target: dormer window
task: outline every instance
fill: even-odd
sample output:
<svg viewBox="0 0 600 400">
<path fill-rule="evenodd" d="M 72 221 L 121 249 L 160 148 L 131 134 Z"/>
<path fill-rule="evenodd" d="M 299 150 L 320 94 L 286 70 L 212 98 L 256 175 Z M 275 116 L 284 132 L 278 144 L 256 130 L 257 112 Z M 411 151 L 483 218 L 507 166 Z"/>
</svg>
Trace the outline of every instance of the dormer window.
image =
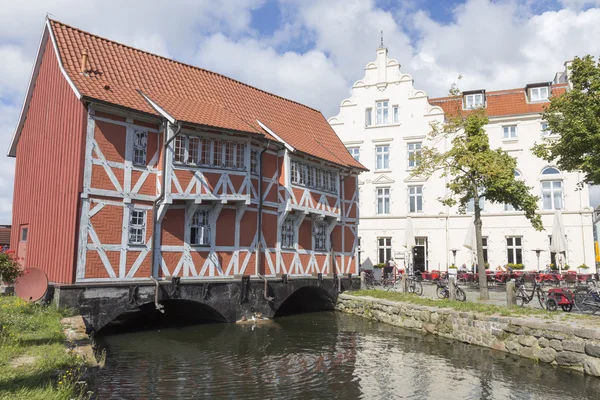
<svg viewBox="0 0 600 400">
<path fill-rule="evenodd" d="M 528 94 L 530 102 L 544 102 L 548 100 L 550 93 L 550 89 L 548 83 L 542 83 L 544 84 L 539 84 L 527 85 Z"/>
<path fill-rule="evenodd" d="M 463 109 L 473 109 L 485 106 L 485 91 L 481 91 L 471 92 L 463 92 Z"/>
</svg>

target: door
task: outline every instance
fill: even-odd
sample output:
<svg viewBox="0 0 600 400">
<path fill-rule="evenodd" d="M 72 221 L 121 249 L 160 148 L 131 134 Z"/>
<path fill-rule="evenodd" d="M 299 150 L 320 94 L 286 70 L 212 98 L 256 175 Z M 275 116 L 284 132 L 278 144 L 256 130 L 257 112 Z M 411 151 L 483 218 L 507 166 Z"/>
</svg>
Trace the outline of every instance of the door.
<svg viewBox="0 0 600 400">
<path fill-rule="evenodd" d="M 19 262 L 23 268 L 27 267 L 26 261 L 27 259 L 27 245 L 29 233 L 29 228 L 28 224 L 20 226 L 19 239 L 18 247 L 17 251 L 17 255 L 20 259 Z"/>
<path fill-rule="evenodd" d="M 419 271 L 423 272 L 427 270 L 427 237 L 415 237 L 415 246 L 413 250 L 414 260 L 413 259 L 414 268 L 414 272 Z"/>
</svg>

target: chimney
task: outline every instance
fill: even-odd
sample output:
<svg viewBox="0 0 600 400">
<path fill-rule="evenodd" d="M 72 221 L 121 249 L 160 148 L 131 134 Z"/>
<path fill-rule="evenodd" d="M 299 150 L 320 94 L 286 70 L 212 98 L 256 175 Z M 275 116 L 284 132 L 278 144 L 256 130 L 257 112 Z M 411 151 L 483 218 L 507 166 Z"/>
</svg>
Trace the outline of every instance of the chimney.
<svg viewBox="0 0 600 400">
<path fill-rule="evenodd" d="M 571 75 L 572 73 L 571 68 L 572 64 L 572 60 L 571 60 L 564 62 L 565 69 L 565 73 L 564 71 L 566 81 L 569 85 L 570 90 L 571 89 L 573 88 L 571 80 Z"/>
<path fill-rule="evenodd" d="M 80 71 L 82 74 L 86 74 L 87 69 L 86 68 L 88 60 L 88 56 L 87 49 L 84 49 L 82 53 L 81 62 L 81 67 Z"/>
</svg>

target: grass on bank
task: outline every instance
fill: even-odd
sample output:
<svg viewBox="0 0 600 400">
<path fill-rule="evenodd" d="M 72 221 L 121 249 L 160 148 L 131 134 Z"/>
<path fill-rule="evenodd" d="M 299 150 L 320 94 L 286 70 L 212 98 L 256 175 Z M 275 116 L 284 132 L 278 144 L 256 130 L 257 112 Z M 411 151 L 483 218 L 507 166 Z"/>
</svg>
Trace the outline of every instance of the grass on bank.
<svg viewBox="0 0 600 400">
<path fill-rule="evenodd" d="M 409 293 L 390 292 L 379 290 L 359 290 L 346 293 L 355 296 L 365 296 L 393 301 L 405 302 L 420 305 L 441 308 L 449 308 L 463 312 L 473 312 L 490 315 L 495 314 L 505 316 L 526 316 L 530 315 L 543 316 L 554 316 L 558 314 L 552 313 L 545 310 L 525 307 L 507 307 L 468 301 L 464 302 L 447 300 L 447 299 L 434 300 Z"/>
<path fill-rule="evenodd" d="M 25 399 L 29 400 L 46 399 L 80 399 L 86 396 L 86 388 L 77 382 L 79 375 L 79 368 L 84 364 L 77 356 L 67 351 L 64 344 L 65 339 L 60 320 L 70 312 L 54 307 L 28 303 L 15 296 L 0 297 L 0 399 Z"/>
</svg>

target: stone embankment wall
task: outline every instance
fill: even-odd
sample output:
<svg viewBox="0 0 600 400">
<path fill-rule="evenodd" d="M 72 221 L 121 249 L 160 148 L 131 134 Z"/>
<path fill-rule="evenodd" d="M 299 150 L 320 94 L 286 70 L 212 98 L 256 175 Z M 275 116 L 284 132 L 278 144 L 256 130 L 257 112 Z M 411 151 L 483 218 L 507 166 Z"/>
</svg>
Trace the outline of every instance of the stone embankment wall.
<svg viewBox="0 0 600 400">
<path fill-rule="evenodd" d="M 584 320 L 545 317 L 509 317 L 457 311 L 452 309 L 422 306 L 409 303 L 339 294 L 336 310 L 401 327 L 420 331 L 443 337 L 514 354 L 531 359 L 577 370 L 593 376 L 600 376 L 600 322 Z"/>
</svg>

